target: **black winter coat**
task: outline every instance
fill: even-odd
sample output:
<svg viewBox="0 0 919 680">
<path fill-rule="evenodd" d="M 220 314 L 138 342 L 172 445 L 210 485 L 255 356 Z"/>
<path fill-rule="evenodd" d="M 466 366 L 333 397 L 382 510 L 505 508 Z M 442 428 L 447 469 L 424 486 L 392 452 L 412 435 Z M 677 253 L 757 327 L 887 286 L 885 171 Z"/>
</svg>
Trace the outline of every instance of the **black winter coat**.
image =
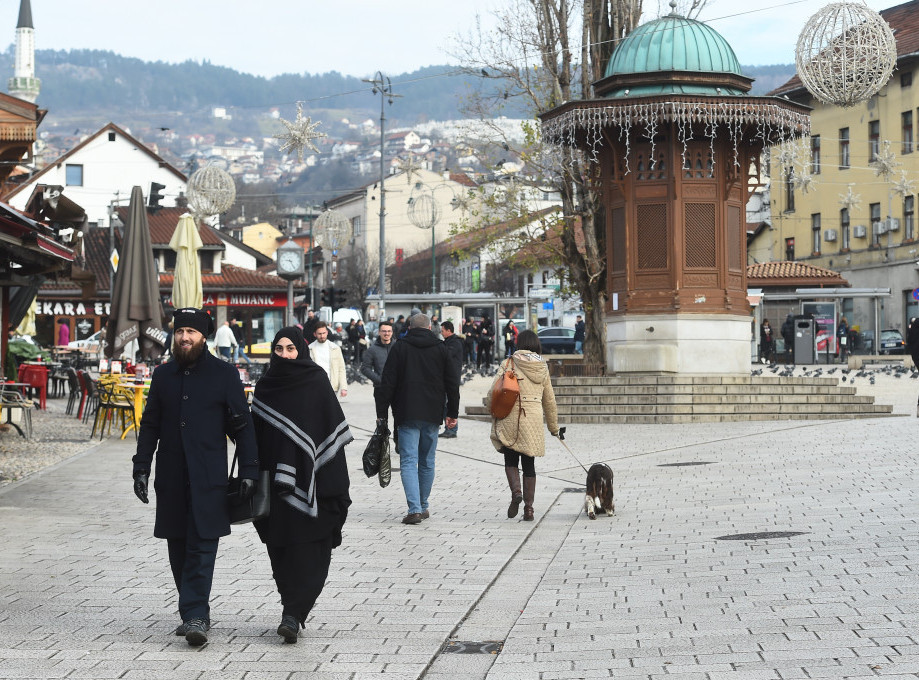
<svg viewBox="0 0 919 680">
<path fill-rule="evenodd" d="M 459 371 L 452 361 L 444 344 L 429 329 L 413 328 L 401 339 L 391 349 L 383 371 L 381 384 L 374 394 L 378 418 L 386 419 L 391 405 L 395 427 L 411 419 L 439 425 L 443 422 L 443 405 L 446 397 L 448 417 L 457 418 L 459 406 Z"/>
<path fill-rule="evenodd" d="M 253 424 L 244 390 L 236 368 L 205 351 L 196 364 L 183 368 L 175 359 L 154 369 L 147 401 L 139 429 L 136 454 L 133 458 L 134 472 L 150 470 L 156 452 L 154 487 L 157 499 L 154 537 L 184 540 L 187 529 L 187 512 L 192 512 L 198 533 L 202 538 L 213 539 L 230 534 L 226 496 L 228 472 L 226 425 L 228 412 L 242 417 L 246 425 L 235 434 L 240 476 L 252 479 L 258 478 L 258 460 Z"/>
<path fill-rule="evenodd" d="M 455 334 L 449 337 L 444 339 L 444 346 L 447 348 L 448 354 L 453 362 L 456 370 L 459 375 L 462 371 L 464 352 L 464 342 L 460 337 Z"/>
</svg>

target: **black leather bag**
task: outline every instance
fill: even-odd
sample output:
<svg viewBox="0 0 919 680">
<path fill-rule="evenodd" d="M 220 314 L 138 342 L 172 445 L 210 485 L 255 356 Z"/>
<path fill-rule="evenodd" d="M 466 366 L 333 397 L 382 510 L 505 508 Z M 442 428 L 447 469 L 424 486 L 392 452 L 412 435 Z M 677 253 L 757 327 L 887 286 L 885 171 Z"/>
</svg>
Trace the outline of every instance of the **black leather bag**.
<svg viewBox="0 0 919 680">
<path fill-rule="evenodd" d="M 271 487 L 270 474 L 268 470 L 260 470 L 256 492 L 249 500 L 241 500 L 239 496 L 240 477 L 234 475 L 237 459 L 235 452 L 228 481 L 227 494 L 227 501 L 231 525 L 242 524 L 269 517 L 270 505 L 270 493 Z"/>
</svg>

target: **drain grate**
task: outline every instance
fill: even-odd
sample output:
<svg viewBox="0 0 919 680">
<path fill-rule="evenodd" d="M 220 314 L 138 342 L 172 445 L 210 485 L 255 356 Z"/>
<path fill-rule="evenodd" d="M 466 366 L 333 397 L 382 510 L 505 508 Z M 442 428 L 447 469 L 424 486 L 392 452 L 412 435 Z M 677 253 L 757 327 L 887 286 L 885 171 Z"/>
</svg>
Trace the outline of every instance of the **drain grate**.
<svg viewBox="0 0 919 680">
<path fill-rule="evenodd" d="M 495 655 L 501 652 L 503 648 L 503 641 L 459 641 L 451 640 L 444 645 L 441 652 L 448 653 L 471 654 L 491 654 Z"/>
<path fill-rule="evenodd" d="M 809 532 L 791 531 L 767 531 L 765 532 L 744 533 L 718 537 L 714 540 L 726 540 L 749 541 L 784 538 L 792 537 L 804 534 Z"/>
<path fill-rule="evenodd" d="M 712 461 L 690 461 L 686 462 L 682 462 L 663 464 L 657 465 L 660 467 L 672 467 L 695 466 L 713 464 L 715 463 Z"/>
</svg>

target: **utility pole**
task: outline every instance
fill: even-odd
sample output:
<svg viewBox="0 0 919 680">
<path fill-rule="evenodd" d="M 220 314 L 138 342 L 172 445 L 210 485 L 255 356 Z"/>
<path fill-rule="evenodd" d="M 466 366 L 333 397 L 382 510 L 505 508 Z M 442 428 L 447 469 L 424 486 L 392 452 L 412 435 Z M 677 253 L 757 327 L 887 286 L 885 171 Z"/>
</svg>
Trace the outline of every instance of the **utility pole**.
<svg viewBox="0 0 919 680">
<path fill-rule="evenodd" d="M 385 102 L 387 98 L 391 106 L 395 97 L 401 96 L 393 93 L 390 79 L 378 71 L 372 79 L 366 79 L 362 81 L 373 85 L 372 94 L 380 93 L 381 99 L 380 134 L 380 200 L 379 223 L 379 282 L 380 308 L 378 314 L 378 321 L 383 321 L 385 317 L 385 195 L 384 185 L 385 174 Z"/>
</svg>

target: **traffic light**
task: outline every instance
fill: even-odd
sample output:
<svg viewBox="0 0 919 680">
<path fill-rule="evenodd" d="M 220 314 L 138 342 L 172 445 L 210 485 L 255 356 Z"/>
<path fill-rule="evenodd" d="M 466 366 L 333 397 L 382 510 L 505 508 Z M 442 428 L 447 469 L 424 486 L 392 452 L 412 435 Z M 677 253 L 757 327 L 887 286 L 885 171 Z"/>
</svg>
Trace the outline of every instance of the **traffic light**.
<svg viewBox="0 0 919 680">
<path fill-rule="evenodd" d="M 165 188 L 165 185 L 157 182 L 151 182 L 149 195 L 148 198 L 148 207 L 155 210 L 161 208 L 160 201 L 163 200 L 164 196 L 162 192 Z"/>
<path fill-rule="evenodd" d="M 321 306 L 332 306 L 333 294 L 333 289 L 325 289 L 325 288 L 320 291 L 321 292 L 320 301 Z"/>
<path fill-rule="evenodd" d="M 344 305 L 346 301 L 347 297 L 347 290 L 342 288 L 334 290 L 334 296 L 337 303 L 340 306 Z"/>
</svg>

